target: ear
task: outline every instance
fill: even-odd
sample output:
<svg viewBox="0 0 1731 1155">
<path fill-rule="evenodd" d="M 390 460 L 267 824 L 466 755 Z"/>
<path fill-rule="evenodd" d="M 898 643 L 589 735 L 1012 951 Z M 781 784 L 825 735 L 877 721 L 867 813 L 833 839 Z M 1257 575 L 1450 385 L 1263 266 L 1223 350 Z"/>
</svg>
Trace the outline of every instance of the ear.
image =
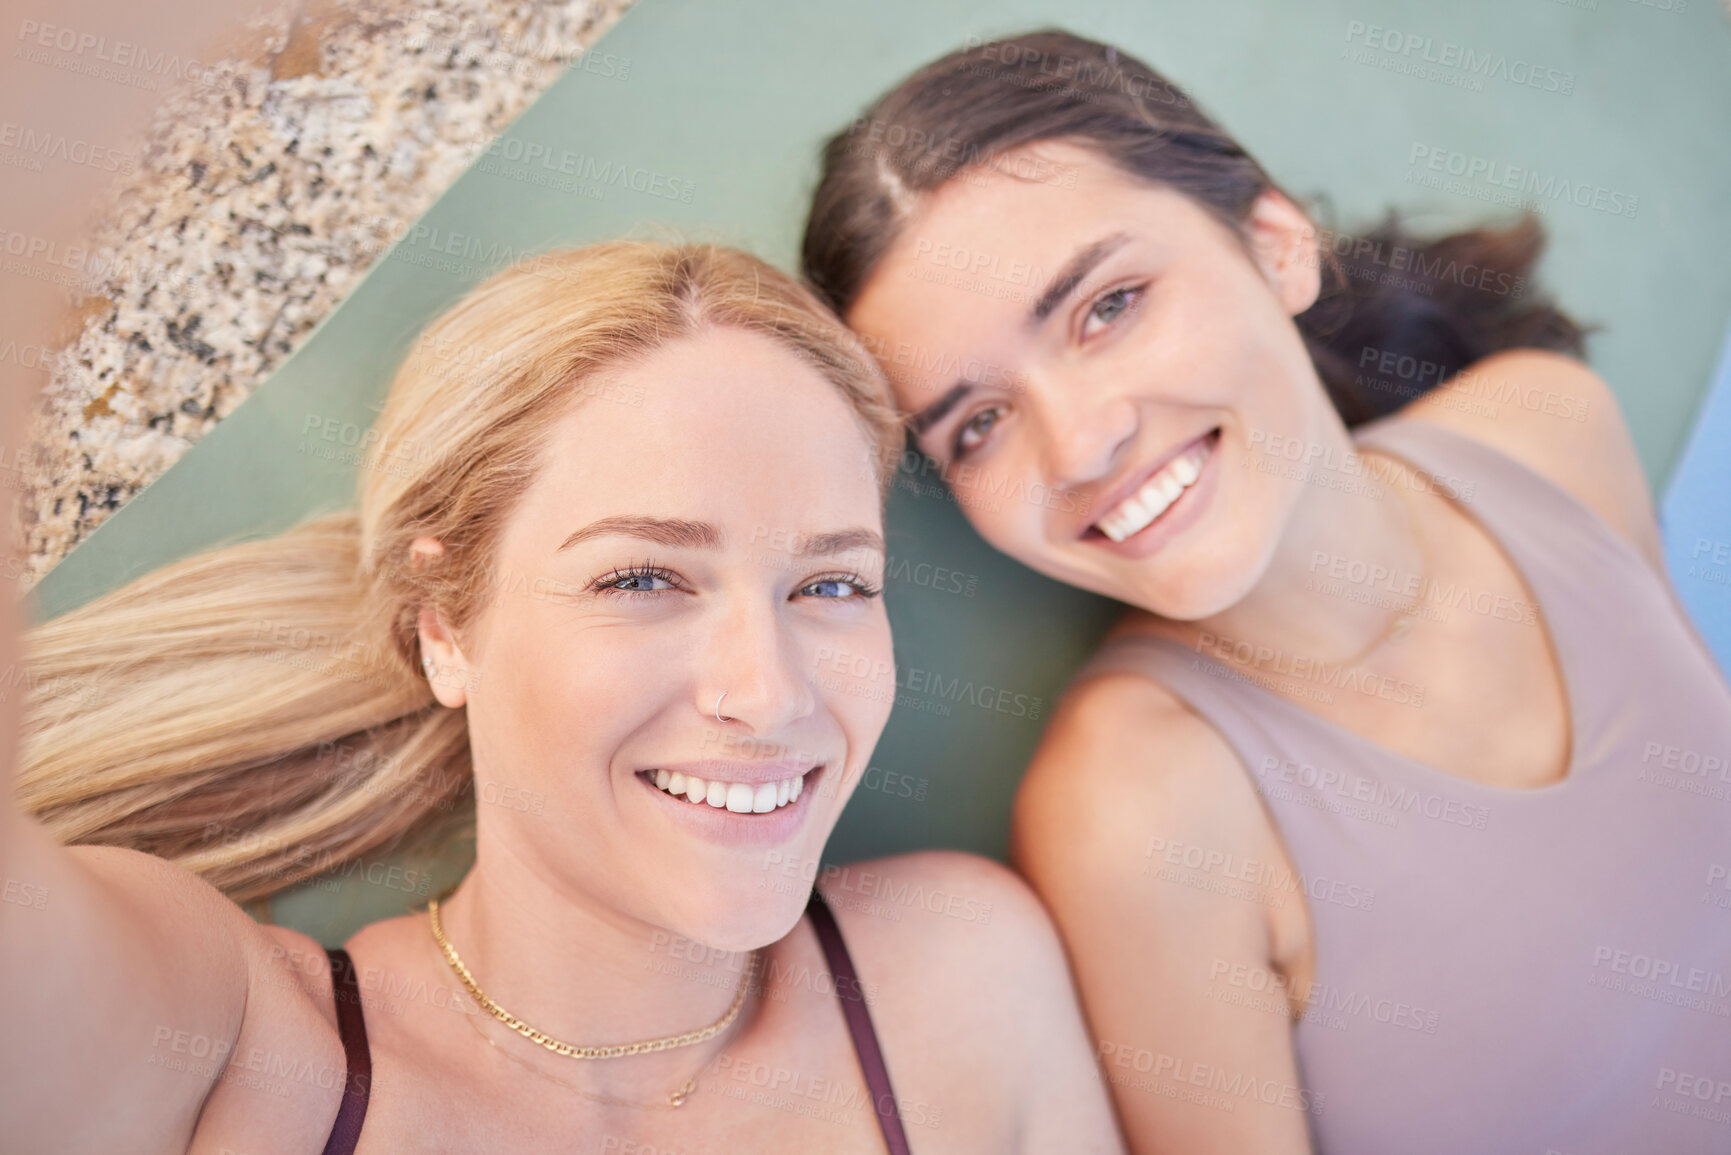
<svg viewBox="0 0 1731 1155">
<path fill-rule="evenodd" d="M 1302 210 L 1281 192 L 1270 189 L 1258 195 L 1245 226 L 1251 249 L 1256 261 L 1289 315 L 1296 316 L 1314 304 L 1320 292 L 1320 259 L 1317 229 Z"/>
<path fill-rule="evenodd" d="M 419 649 L 423 664 L 420 673 L 427 678 L 436 699 L 444 706 L 456 708 L 466 704 L 468 687 L 471 683 L 469 662 L 458 644 L 455 636 L 436 607 L 423 604 L 417 618 Z M 442 559 L 445 553 L 442 543 L 428 535 L 415 538 L 410 547 L 411 566 L 417 569 Z"/>
</svg>

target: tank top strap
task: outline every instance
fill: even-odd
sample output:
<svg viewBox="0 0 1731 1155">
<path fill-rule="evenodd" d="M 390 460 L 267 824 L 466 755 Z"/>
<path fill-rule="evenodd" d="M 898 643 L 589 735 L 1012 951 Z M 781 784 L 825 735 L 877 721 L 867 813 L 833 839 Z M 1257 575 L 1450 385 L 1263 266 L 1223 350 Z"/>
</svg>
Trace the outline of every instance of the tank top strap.
<svg viewBox="0 0 1731 1155">
<path fill-rule="evenodd" d="M 1395 456 L 1418 470 L 1416 485 L 1436 490 L 1485 523 L 1495 539 L 1526 570 L 1530 561 L 1561 561 L 1613 558 L 1645 582 L 1650 568 L 1632 544 L 1571 493 L 1518 460 L 1478 440 L 1436 424 L 1393 413 L 1355 428 L 1354 444 Z"/>
<path fill-rule="evenodd" d="M 1298 732 L 1315 739 L 1325 737 L 1329 729 L 1323 720 L 1258 683 L 1255 677 L 1173 640 L 1144 634 L 1121 635 L 1104 643 L 1073 676 L 1068 686 L 1113 673 L 1133 673 L 1154 681 L 1179 698 L 1231 746 L 1245 767 L 1255 769 L 1271 752 L 1285 752 Z"/>
<path fill-rule="evenodd" d="M 1308 909 L 1316 955 L 1306 1010 L 1292 1031 L 1302 1092 L 1312 1095 L 1311 1133 L 1318 1150 L 1426 1153 L 1725 1151 L 1725 1123 L 1673 1089 L 1665 1074 L 1723 1066 L 1731 1011 L 1731 925 L 1726 888 L 1703 889 L 1731 840 L 1731 694 L 1657 573 L 1636 548 L 1566 490 L 1491 447 L 1410 417 L 1366 426 L 1358 443 L 1409 464 L 1490 536 L 1520 572 L 1557 652 L 1574 727 L 1571 770 L 1560 783 L 1514 790 L 1471 781 L 1383 748 L 1312 711 L 1299 690 L 1345 687 L 1331 673 L 1302 687 L 1289 675 L 1283 694 L 1257 682 L 1257 664 L 1231 644 L 1231 666 L 1214 660 L 1218 646 L 1129 633 L 1112 638 L 1075 676 L 1077 681 L 1123 670 L 1169 689 L 1234 748 L 1275 825 L 1292 873 L 1243 859 L 1210 866 L 1169 843 L 1156 879 L 1272 906 L 1298 901 Z M 1497 611 L 1475 599 L 1511 593 L 1430 582 L 1423 596 L 1460 613 Z M 1435 1111 L 1437 1086 L 1479 1106 L 1473 1111 Z M 1223 978 L 1217 997 L 1246 1002 L 1260 988 Z"/>
<path fill-rule="evenodd" d="M 822 948 L 859 1062 L 872 1098 L 874 1110 L 890 1155 L 910 1155 L 910 1150 L 886 1067 L 855 968 L 832 912 L 818 890 L 814 886 L 808 904 L 807 911 Z"/>
<path fill-rule="evenodd" d="M 354 1155 L 370 1098 L 371 1067 L 369 1047 L 356 968 L 345 949 L 335 948 L 326 951 L 330 963 L 338 1027 L 346 1058 L 347 1070 L 342 1101 L 324 1150 L 324 1155 Z"/>
<path fill-rule="evenodd" d="M 1543 615 L 1568 688 L 1578 736 L 1591 747 L 1612 736 L 1625 692 L 1619 662 L 1607 660 L 1612 653 L 1639 664 L 1655 645 L 1654 631 L 1681 632 L 1690 648 L 1702 647 L 1670 585 L 1632 543 L 1574 495 L 1517 460 L 1477 440 L 1429 422 L 1393 414 L 1367 424 L 1354 433 L 1359 446 L 1382 450 L 1424 471 L 1424 477 L 1481 524 L 1520 571 Z M 1436 587 L 1430 591 L 1439 605 L 1467 596 L 1470 591 Z"/>
<path fill-rule="evenodd" d="M 808 906 L 859 1061 L 873 1099 L 874 1109 L 890 1155 L 911 1155 L 887 1071 L 852 960 L 832 913 L 815 888 Z M 343 1099 L 322 1155 L 352 1155 L 357 1147 L 370 1096 L 370 1055 L 356 969 L 345 949 L 326 949 L 332 972 L 339 1033 L 348 1063 Z"/>
</svg>

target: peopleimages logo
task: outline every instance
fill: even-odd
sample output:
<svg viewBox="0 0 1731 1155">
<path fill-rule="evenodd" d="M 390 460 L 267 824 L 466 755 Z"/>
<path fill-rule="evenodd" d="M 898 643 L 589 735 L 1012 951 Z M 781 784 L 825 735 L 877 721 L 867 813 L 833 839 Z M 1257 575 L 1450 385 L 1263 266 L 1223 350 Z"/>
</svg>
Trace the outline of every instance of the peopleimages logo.
<svg viewBox="0 0 1731 1155">
<path fill-rule="evenodd" d="M 1666 988 L 1702 995 L 1715 1000 L 1731 997 L 1731 979 L 1726 973 L 1687 964 L 1676 960 L 1599 944 L 1594 950 L 1592 968 L 1603 967 L 1612 974 L 1645 981 L 1653 987 Z"/>
<path fill-rule="evenodd" d="M 0 164 L 42 172 L 45 159 L 126 175 L 136 170 L 136 160 L 130 155 L 109 147 L 69 137 L 65 134 L 21 125 L 7 121 L 0 124 L 0 149 L 7 150 L 0 154 Z"/>
<path fill-rule="evenodd" d="M 167 79 L 212 84 L 235 75 L 233 64 L 210 65 L 164 50 L 120 40 L 110 41 L 107 36 L 69 27 L 25 19 L 20 22 L 13 58 L 154 91 Z"/>
<path fill-rule="evenodd" d="M 1299 786 L 1318 795 L 1333 795 L 1395 815 L 1406 814 L 1479 830 L 1486 829 L 1489 808 L 1413 787 L 1392 785 L 1365 774 L 1330 767 L 1320 768 L 1309 763 L 1266 755 L 1258 769 L 1258 788 L 1266 790 L 1266 783 L 1280 783 Z"/>
<path fill-rule="evenodd" d="M 1515 165 L 1468 153 L 1415 142 L 1409 153 L 1409 164 L 1426 170 L 1524 194 L 1531 197 L 1541 209 L 1546 201 L 1560 201 L 1616 216 L 1636 217 L 1639 205 L 1639 196 L 1586 182 L 1572 181 L 1554 174 L 1543 175 L 1535 168 Z M 1417 183 L 1428 184 L 1424 173 L 1419 173 Z"/>
<path fill-rule="evenodd" d="M 1351 690 L 1398 704 L 1422 707 L 1426 694 L 1425 686 L 1386 676 L 1359 666 L 1290 653 L 1283 650 L 1202 631 L 1195 645 L 1196 652 L 1257 670 L 1263 670 L 1329 688 Z"/>
<path fill-rule="evenodd" d="M 1576 78 L 1574 72 L 1545 67 L 1520 58 L 1511 59 L 1506 53 L 1476 50 L 1458 43 L 1354 20 L 1348 23 L 1346 37 L 1348 44 L 1361 43 L 1366 47 L 1404 59 L 1455 71 L 1476 80 L 1498 80 L 1572 96 Z"/>
<path fill-rule="evenodd" d="M 693 181 L 612 160 L 606 160 L 568 149 L 555 150 L 548 145 L 514 136 L 504 136 L 493 140 L 482 150 L 485 156 L 533 167 L 537 165 L 548 172 L 573 177 L 596 186 L 619 186 L 662 199 L 691 203 L 696 188 Z"/>
<path fill-rule="evenodd" d="M 1026 87 L 1032 87 L 1045 80 L 1069 81 L 1072 87 L 1063 94 L 1068 98 L 1091 99 L 1085 89 L 1116 90 L 1139 101 L 1189 108 L 1190 102 L 1170 84 L 1150 75 L 1134 76 L 1116 63 L 1103 63 L 1040 50 L 1014 41 L 986 41 L 970 35 L 964 42 L 964 51 L 978 53 L 981 62 L 968 65 L 965 70 L 974 75 L 993 75 L 983 66 L 987 60 L 998 65 L 997 78 Z"/>
</svg>

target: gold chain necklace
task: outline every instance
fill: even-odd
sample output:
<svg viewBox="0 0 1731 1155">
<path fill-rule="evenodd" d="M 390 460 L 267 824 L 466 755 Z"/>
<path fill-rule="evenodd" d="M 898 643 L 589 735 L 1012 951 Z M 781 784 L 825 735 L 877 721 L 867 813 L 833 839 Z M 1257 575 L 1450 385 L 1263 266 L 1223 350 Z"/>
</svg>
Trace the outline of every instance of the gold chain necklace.
<svg viewBox="0 0 1731 1155">
<path fill-rule="evenodd" d="M 506 1059 L 537 1077 L 553 1083 L 578 1096 L 592 1101 L 644 1110 L 672 1110 L 681 1107 L 698 1089 L 697 1077 L 715 1063 L 725 1051 L 705 1061 L 701 1068 L 679 1087 L 665 1096 L 663 1101 L 646 1103 L 586 1091 L 537 1067 L 498 1045 L 482 1028 L 474 1015 L 464 1015 L 465 1019 L 481 1039 Z"/>
<path fill-rule="evenodd" d="M 592 1046 L 579 1046 L 563 1042 L 533 1027 L 504 1009 L 483 992 L 444 933 L 438 913 L 439 901 L 432 899 L 428 911 L 431 930 L 447 961 L 471 996 L 494 1017 L 524 1037 L 557 1054 L 579 1059 L 592 1060 L 653 1053 L 697 1044 L 709 1040 L 729 1027 L 743 1008 L 758 961 L 759 951 L 753 950 L 732 1004 L 720 1019 L 706 1027 L 676 1035 L 638 1042 Z"/>
</svg>

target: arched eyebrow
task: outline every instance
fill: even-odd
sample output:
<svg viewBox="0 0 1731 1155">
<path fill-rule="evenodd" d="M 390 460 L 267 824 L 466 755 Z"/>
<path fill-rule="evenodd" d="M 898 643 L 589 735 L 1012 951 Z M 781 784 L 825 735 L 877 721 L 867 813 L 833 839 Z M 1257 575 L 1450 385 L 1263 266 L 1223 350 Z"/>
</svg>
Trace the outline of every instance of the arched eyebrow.
<svg viewBox="0 0 1731 1155">
<path fill-rule="evenodd" d="M 1060 271 L 1030 310 L 1026 322 L 1027 326 L 1032 327 L 1044 321 L 1087 277 L 1100 263 L 1131 239 L 1128 233 L 1118 231 L 1078 250 Z"/>
<path fill-rule="evenodd" d="M 857 551 L 874 551 L 880 554 L 888 554 L 882 536 L 875 531 L 861 527 L 834 532 L 815 534 L 801 539 L 799 544 L 791 551 L 794 557 L 805 558 L 841 555 Z"/>
<path fill-rule="evenodd" d="M 1078 249 L 1032 306 L 1025 320 L 1025 325 L 1031 328 L 1043 322 L 1080 286 L 1100 263 L 1132 239 L 1127 232 L 1116 232 Z M 956 382 L 936 400 L 910 417 L 906 423 L 914 436 L 919 437 L 949 414 L 975 388 L 975 383 L 964 379 Z"/>
<path fill-rule="evenodd" d="M 907 425 L 916 438 L 922 434 L 946 416 L 974 389 L 974 383 L 961 379 L 955 383 L 938 399 L 908 419 Z"/>
<path fill-rule="evenodd" d="M 625 536 L 634 537 L 677 548 L 719 548 L 722 542 L 720 531 L 711 523 L 686 520 L 627 515 L 602 518 L 574 532 L 557 549 L 561 551 L 592 538 L 606 536 Z"/>
<path fill-rule="evenodd" d="M 574 532 L 560 545 L 559 551 L 593 538 L 607 536 L 630 536 L 674 548 L 715 549 L 722 547 L 723 537 L 717 526 L 707 522 L 627 515 L 603 518 Z M 801 536 L 789 553 L 798 558 L 839 555 L 858 550 L 872 550 L 884 555 L 886 548 L 882 536 L 870 528 L 856 527 L 844 530 Z"/>
</svg>

